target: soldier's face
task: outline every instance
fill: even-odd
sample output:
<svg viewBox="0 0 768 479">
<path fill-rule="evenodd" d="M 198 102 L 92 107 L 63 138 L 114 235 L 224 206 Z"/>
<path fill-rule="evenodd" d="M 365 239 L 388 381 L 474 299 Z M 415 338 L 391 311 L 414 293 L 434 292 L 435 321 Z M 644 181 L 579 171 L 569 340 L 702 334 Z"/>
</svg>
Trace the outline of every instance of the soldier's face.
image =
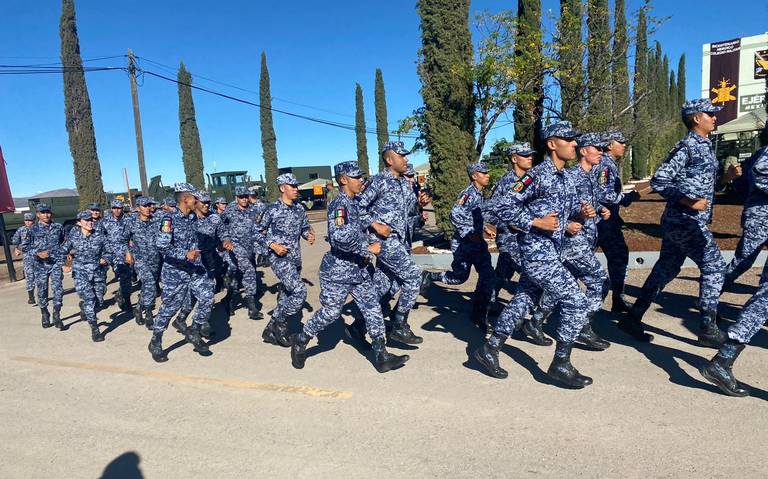
<svg viewBox="0 0 768 479">
<path fill-rule="evenodd" d="M 701 112 L 696 114 L 694 119 L 703 130 L 708 134 L 715 130 L 716 126 L 716 122 L 717 118 L 714 113 Z"/>
<path fill-rule="evenodd" d="M 553 150 L 558 158 L 562 160 L 569 160 L 575 158 L 576 154 L 576 141 L 573 139 L 568 139 L 556 137 L 547 140 L 551 150 Z"/>
<path fill-rule="evenodd" d="M 225 210 L 226 206 L 226 204 L 220 203 L 216 203 L 215 207 L 217 213 L 221 213 Z"/>
<path fill-rule="evenodd" d="M 248 197 L 250 205 L 251 204 L 256 204 L 258 201 L 258 197 L 253 195 Z"/>
<path fill-rule="evenodd" d="M 208 214 L 210 207 L 210 202 L 197 201 L 197 207 L 200 212 L 204 214 Z"/>
<path fill-rule="evenodd" d="M 92 218 L 95 220 L 97 220 L 101 218 L 101 211 L 99 210 L 90 210 Z"/>
<path fill-rule="evenodd" d="M 92 231 L 93 229 L 93 220 L 91 219 L 89 220 L 80 220 L 79 222 L 79 226 L 83 229 L 87 231 Z"/>
<path fill-rule="evenodd" d="M 364 183 L 363 177 L 352 177 L 346 176 L 346 186 L 348 191 L 354 195 L 358 194 L 362 191 Z"/>
<path fill-rule="evenodd" d="M 29 227 L 33 225 L 33 220 L 29 220 L 25 219 L 24 222 L 25 226 Z"/>
<path fill-rule="evenodd" d="M 614 158 L 619 158 L 623 156 L 625 152 L 626 148 L 626 144 L 614 140 L 610 141 L 609 150 L 611 154 Z"/>
<path fill-rule="evenodd" d="M 282 194 L 286 196 L 286 198 L 293 201 L 298 198 L 298 187 L 294 185 L 285 184 L 280 186 L 280 190 Z"/>
<path fill-rule="evenodd" d="M 404 174 L 407 170 L 407 158 L 394 152 L 390 150 L 387 153 L 387 157 L 392 169 L 396 172 L 400 174 Z"/>
<path fill-rule="evenodd" d="M 525 156 L 514 154 L 512 157 L 512 162 L 516 165 L 521 169 L 526 171 L 533 167 L 533 156 Z"/>
<path fill-rule="evenodd" d="M 249 203 L 249 196 L 247 195 L 240 195 L 236 197 L 236 201 L 238 205 L 242 208 L 246 207 Z"/>
<path fill-rule="evenodd" d="M 487 173 L 480 172 L 476 172 L 472 174 L 472 180 L 476 182 L 481 186 L 484 187 L 488 185 L 490 180 L 490 175 Z"/>
<path fill-rule="evenodd" d="M 36 215 L 39 221 L 40 221 L 47 224 L 51 222 L 51 218 L 52 216 L 50 211 L 47 211 L 43 212 L 38 212 Z"/>
<path fill-rule="evenodd" d="M 138 206 L 138 211 L 141 216 L 144 217 L 150 216 L 152 212 L 152 207 L 151 205 L 147 205 L 145 206 Z"/>
<path fill-rule="evenodd" d="M 123 213 L 123 209 L 122 208 L 114 207 L 112 208 L 111 209 L 112 214 L 115 218 L 119 218 L 121 217 Z"/>
<path fill-rule="evenodd" d="M 594 166 L 599 164 L 602 151 L 598 148 L 592 145 L 580 148 L 580 152 L 583 160 L 584 160 L 590 165 Z"/>
</svg>

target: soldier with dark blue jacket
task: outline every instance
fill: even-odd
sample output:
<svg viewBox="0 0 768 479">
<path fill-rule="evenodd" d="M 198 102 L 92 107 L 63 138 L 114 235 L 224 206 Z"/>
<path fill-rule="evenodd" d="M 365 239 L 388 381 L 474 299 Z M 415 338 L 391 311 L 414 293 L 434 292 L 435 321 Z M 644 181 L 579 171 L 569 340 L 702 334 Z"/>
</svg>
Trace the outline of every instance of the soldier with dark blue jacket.
<svg viewBox="0 0 768 479">
<path fill-rule="evenodd" d="M 168 361 L 162 347 L 162 336 L 170 320 L 179 310 L 185 301 L 187 294 L 191 294 L 197 301 L 197 308 L 192 325 L 185 330 L 185 337 L 193 346 L 195 351 L 204 354 L 209 351 L 206 343 L 202 340 L 200 329 L 209 316 L 213 306 L 214 295 L 213 290 L 214 284 L 202 262 L 195 226 L 197 218 L 194 212 L 198 192 L 192 185 L 185 183 L 175 185 L 176 202 L 177 206 L 173 212 L 165 214 L 161 219 L 160 228 L 156 243 L 163 260 L 161 276 L 162 284 L 162 302 L 153 326 L 153 335 L 148 348 L 154 360 L 158 362 Z"/>
<path fill-rule="evenodd" d="M 28 304 L 35 305 L 34 290 L 35 286 L 34 267 L 34 259 L 33 255 L 27 253 L 23 246 L 23 244 L 30 230 L 34 224 L 35 217 L 33 213 L 24 213 L 23 217 L 24 225 L 18 228 L 11 239 L 11 243 L 14 247 L 14 255 L 17 256 L 23 255 L 22 259 L 23 263 L 23 268 L 28 296 Z"/>
<path fill-rule="evenodd" d="M 665 161 L 658 168 L 651 181 L 652 188 L 665 198 L 667 203 L 661 219 L 662 243 L 659 257 L 643 286 L 640 295 L 628 313 L 619 322 L 619 328 L 639 341 L 649 341 L 653 338 L 643 330 L 642 317 L 663 288 L 677 276 L 686 257 L 691 258 L 701 270 L 699 301 L 701 316 L 698 338 L 700 345 L 718 348 L 726 339 L 725 333 L 717 327 L 716 318 L 720 294 L 724 280 L 725 262 L 708 226 L 712 219 L 714 193 L 718 178 L 718 163 L 708 136 L 715 129 L 717 112 L 722 108 L 711 104 L 710 99 L 697 99 L 685 102 L 681 110 L 682 119 L 689 131 L 685 137 L 674 147 Z M 740 174 L 737 168 L 731 167 L 721 179 L 721 183 L 729 181 Z"/>
<path fill-rule="evenodd" d="M 108 264 L 106 244 L 107 239 L 94 229 L 91 211 L 82 211 L 77 216 L 78 222 L 77 227 L 72 230 L 62 245 L 62 251 L 68 258 L 72 258 L 72 275 L 76 290 L 80 298 L 81 316 L 90 324 L 92 341 L 97 342 L 103 341 L 104 337 L 99 330 L 96 314 L 97 299 L 95 285 L 96 276 L 99 275 L 99 267 Z"/>
<path fill-rule="evenodd" d="M 99 224 L 100 232 L 107 238 L 107 247 L 113 272 L 120 284 L 115 296 L 117 303 L 123 311 L 132 312 L 132 307 L 130 295 L 131 291 L 131 280 L 130 255 L 126 238 L 125 229 L 124 203 L 120 200 L 116 199 L 110 202 L 111 214 L 104 218 Z"/>
<path fill-rule="evenodd" d="M 312 245 L 315 240 L 315 234 L 310 225 L 304 208 L 297 200 L 299 183 L 293 174 L 285 173 L 278 176 L 277 183 L 281 196 L 276 202 L 267 205 L 256 228 L 265 236 L 255 234 L 255 244 L 264 251 L 268 251 L 267 260 L 281 284 L 281 288 L 270 320 L 263 332 L 262 337 L 265 342 L 286 347 L 291 346 L 287 336 L 288 319 L 300 312 L 306 298 L 307 290 L 301 278 L 302 267 L 300 241 L 302 237 Z"/>
<path fill-rule="evenodd" d="M 508 373 L 499 366 L 498 353 L 501 346 L 515 329 L 521 326 L 525 316 L 537 302 L 542 290 L 556 304 L 561 304 L 562 316 L 557 332 L 557 344 L 553 360 L 547 372 L 550 377 L 570 387 L 581 388 L 592 383 L 591 378 L 581 375 L 570 361 L 572 347 L 587 321 L 587 299 L 573 276 L 562 264 L 562 248 L 568 220 L 578 214 L 586 219 L 595 217 L 594 207 L 580 204 L 573 178 L 564 171 L 565 162 L 575 156 L 575 139 L 578 135 L 569 122 L 558 122 L 545 127 L 541 134 L 548 156 L 544 161 L 531 169 L 512 186 L 512 194 L 508 195 L 508 204 L 496 209 L 499 219 L 519 231 L 518 237 L 524 274 L 515 296 L 500 315 L 493 329 L 493 333 L 474 356 L 492 377 L 505 378 Z"/>
<path fill-rule="evenodd" d="M 34 259 L 34 273 L 38 297 L 37 303 L 41 310 L 42 327 L 47 328 L 55 325 L 59 330 L 63 328 L 60 313 L 63 302 L 63 273 L 62 269 L 64 258 L 60 245 L 64 242 L 64 232 L 61 224 L 52 222 L 52 215 L 50 207 L 44 203 L 39 203 L 36 207 L 37 222 L 30 229 L 28 234 L 22 244 L 22 249 L 32 255 Z M 48 309 L 48 298 L 49 278 L 53 299 L 53 325 L 50 320 L 50 313 Z"/>
<path fill-rule="evenodd" d="M 640 198 L 639 192 L 633 191 L 624 195 L 618 164 L 625 152 L 627 140 L 620 131 L 608 131 L 605 136 L 608 145 L 598 165 L 594 167 L 592 171 L 597 180 L 598 185 L 603 189 L 604 198 L 603 204 L 610 212 L 609 219 L 599 222 L 597 226 L 598 234 L 598 245 L 603 251 L 606 257 L 612 293 L 612 312 L 619 312 L 626 311 L 629 307 L 624 299 L 624 288 L 629 258 L 629 250 L 623 235 L 622 228 L 624 223 L 620 215 L 620 207 L 627 207 Z"/>
<path fill-rule="evenodd" d="M 467 166 L 467 173 L 471 182 L 469 186 L 460 192 L 450 214 L 451 223 L 454 229 L 454 235 L 451 242 L 451 248 L 453 259 L 450 271 L 429 273 L 428 277 L 430 281 L 437 281 L 447 284 L 453 285 L 466 283 L 473 265 L 479 276 L 474 293 L 470 319 L 485 332 L 487 328 L 487 311 L 494 292 L 495 276 L 487 243 L 484 238 L 484 233 L 495 238 L 495 234 L 486 227 L 483 211 L 484 207 L 483 189 L 488 185 L 490 178 L 487 165 L 481 161 Z"/>
<path fill-rule="evenodd" d="M 140 325 L 145 324 L 149 330 L 153 327 L 153 310 L 157 293 L 157 284 L 159 280 L 161 259 L 157 246 L 157 237 L 159 233 L 160 219 L 152 216 L 152 208 L 155 202 L 151 198 L 142 196 L 136 199 L 137 214 L 129 216 L 126 220 L 124 230 L 129 247 L 130 259 L 137 273 L 140 283 L 140 294 L 138 303 L 133 311 L 136 322 Z"/>
<path fill-rule="evenodd" d="M 363 174 L 355 160 L 334 165 L 335 177 L 341 191 L 327 208 L 328 239 L 331 249 L 324 255 L 320 268 L 319 276 L 321 285 L 320 301 L 322 306 L 303 327 L 302 332 L 291 336 L 291 354 L 293 366 L 301 370 L 306 360 L 306 346 L 311 339 L 340 316 L 347 297 L 351 294 L 366 321 L 366 328 L 372 340 L 375 367 L 381 373 L 400 367 L 410 358 L 406 355 L 396 356 L 388 353 L 385 346 L 385 328 L 376 288 L 372 280 L 372 261 L 381 249 L 381 242 L 369 243 L 360 219 L 360 212 L 356 197 L 363 188 Z"/>
</svg>

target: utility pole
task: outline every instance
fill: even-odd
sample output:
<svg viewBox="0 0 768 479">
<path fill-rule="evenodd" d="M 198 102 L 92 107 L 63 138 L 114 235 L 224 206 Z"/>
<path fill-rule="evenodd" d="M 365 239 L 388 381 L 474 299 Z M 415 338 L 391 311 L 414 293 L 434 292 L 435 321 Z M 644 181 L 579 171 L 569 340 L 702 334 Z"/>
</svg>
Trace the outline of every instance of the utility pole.
<svg viewBox="0 0 768 479">
<path fill-rule="evenodd" d="M 138 98 L 136 78 L 136 65 L 134 56 L 132 50 L 128 48 L 128 71 L 130 80 L 134 119 L 139 170 L 140 181 L 143 196 L 148 196 L 148 187 L 145 164 L 142 132 L 141 121 Z"/>
</svg>

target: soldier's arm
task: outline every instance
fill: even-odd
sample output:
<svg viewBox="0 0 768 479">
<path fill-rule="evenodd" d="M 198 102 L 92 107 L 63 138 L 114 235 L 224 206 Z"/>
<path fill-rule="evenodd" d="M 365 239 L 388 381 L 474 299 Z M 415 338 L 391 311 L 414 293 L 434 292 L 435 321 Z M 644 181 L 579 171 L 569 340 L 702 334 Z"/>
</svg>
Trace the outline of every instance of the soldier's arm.
<svg viewBox="0 0 768 479">
<path fill-rule="evenodd" d="M 21 236 L 22 228 L 18 228 L 14 233 L 11 240 L 11 245 L 17 248 L 19 247 L 22 241 Z"/>
<path fill-rule="evenodd" d="M 500 221 L 522 232 L 529 232 L 536 217 L 527 206 L 527 202 L 534 197 L 538 185 L 538 181 L 537 177 L 530 175 L 524 175 L 523 178 L 527 176 L 531 177 L 531 182 L 526 185 L 523 179 L 519 180 L 513 184 L 507 192 L 499 198 L 498 204 L 494 209 L 494 211 Z"/>
<path fill-rule="evenodd" d="M 254 241 L 259 245 L 266 250 L 270 250 L 273 242 L 268 239 L 269 227 L 272 221 L 272 214 L 273 208 L 266 208 L 254 230 Z"/>
<path fill-rule="evenodd" d="M 166 216 L 162 218 L 159 227 L 160 231 L 156 239 L 156 246 L 161 254 L 168 257 L 179 260 L 185 260 L 186 258 L 187 251 L 176 244 L 173 240 L 173 231 L 175 219 L 170 216 Z"/>
<path fill-rule="evenodd" d="M 765 147 L 761 155 L 756 161 L 752 169 L 752 172 L 754 180 L 754 186 L 763 193 L 768 194 L 768 147 Z"/>
<path fill-rule="evenodd" d="M 362 243 L 361 237 L 363 237 L 361 227 L 350 224 L 348 210 L 342 206 L 328 211 L 327 218 L 328 234 L 331 247 L 349 253 L 361 253 Z"/>
<path fill-rule="evenodd" d="M 302 213 L 302 218 L 301 235 L 304 239 L 308 239 L 311 232 L 313 231 L 309 222 L 308 217 L 305 210 Z"/>
<path fill-rule="evenodd" d="M 381 183 L 374 178 L 358 196 L 358 203 L 360 210 L 360 217 L 362 229 L 368 229 L 374 221 L 371 209 L 379 195 L 379 184 Z"/>
<path fill-rule="evenodd" d="M 450 216 L 450 220 L 459 237 L 464 238 L 474 233 L 478 233 L 473 216 L 473 212 L 475 200 L 471 194 L 462 191 L 459 195 L 451 210 Z"/>
</svg>

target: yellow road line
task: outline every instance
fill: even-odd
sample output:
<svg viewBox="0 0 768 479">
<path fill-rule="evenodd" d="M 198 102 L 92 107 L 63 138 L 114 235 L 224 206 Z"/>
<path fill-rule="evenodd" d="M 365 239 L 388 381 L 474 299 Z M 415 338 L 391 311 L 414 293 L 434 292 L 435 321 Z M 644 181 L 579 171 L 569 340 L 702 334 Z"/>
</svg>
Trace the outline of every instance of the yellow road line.
<svg viewBox="0 0 768 479">
<path fill-rule="evenodd" d="M 203 384 L 223 386 L 239 389 L 249 389 L 288 393 L 301 394 L 313 397 L 326 397 L 342 399 L 352 398 L 352 392 L 308 387 L 261 383 L 250 381 L 181 375 L 163 372 L 126 368 L 114 366 L 36 358 L 32 357 L 17 356 L 10 359 L 16 361 L 41 365 L 87 370 L 158 379 L 172 382 L 192 384 Z"/>
</svg>

